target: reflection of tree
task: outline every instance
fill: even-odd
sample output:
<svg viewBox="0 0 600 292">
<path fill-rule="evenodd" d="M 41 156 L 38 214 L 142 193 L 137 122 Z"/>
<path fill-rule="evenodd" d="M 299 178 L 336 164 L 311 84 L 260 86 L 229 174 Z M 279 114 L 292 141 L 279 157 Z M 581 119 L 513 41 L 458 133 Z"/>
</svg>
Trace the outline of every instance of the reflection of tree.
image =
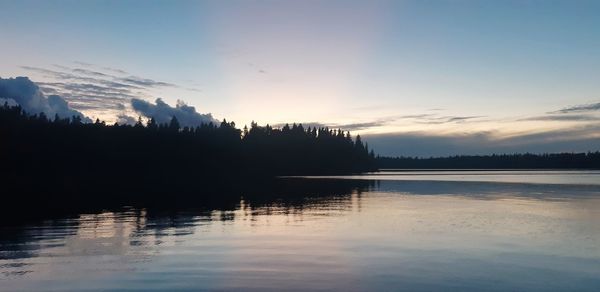
<svg viewBox="0 0 600 292">
<path fill-rule="evenodd" d="M 156 245 L 172 244 L 181 238 L 194 234 L 200 228 L 213 224 L 234 223 L 238 220 L 251 220 L 255 216 L 262 216 L 273 214 L 291 217 L 300 221 L 304 212 L 316 212 L 323 216 L 330 216 L 338 213 L 351 211 L 354 203 L 360 204 L 360 192 L 373 187 L 373 182 L 358 180 L 295 179 L 278 179 L 267 185 L 245 186 L 244 191 L 228 193 L 224 192 L 220 196 L 185 206 L 151 205 L 145 208 L 111 208 L 97 211 L 85 210 L 79 215 L 66 215 L 62 218 L 55 212 L 52 219 L 20 226 L 2 227 L 0 237 L 0 270 L 13 275 L 19 275 L 35 269 L 22 261 L 36 257 L 42 252 L 44 256 L 73 255 L 119 255 L 119 261 L 149 261 L 157 251 Z"/>
<path fill-rule="evenodd" d="M 279 129 L 269 126 L 261 127 L 254 122 L 244 135 L 232 122 L 223 121 L 220 125 L 206 124 L 196 127 L 182 127 L 175 118 L 168 124 L 158 124 L 152 120 L 145 126 L 141 120 L 136 126 L 120 125 L 106 125 L 99 120 L 95 123 L 82 123 L 79 119 L 55 117 L 52 121 L 42 114 L 28 115 L 20 107 L 0 106 L 0 175 L 4 178 L 3 191 L 9 195 L 4 198 L 0 214 L 8 212 L 10 217 L 34 214 L 52 209 L 59 212 L 84 206 L 134 205 L 141 201 L 161 205 L 186 204 L 192 201 L 214 200 L 210 196 L 221 195 L 222 191 L 238 191 L 237 185 L 265 183 L 276 176 L 289 175 L 340 174 L 374 170 L 375 157 L 357 135 L 354 141 L 347 132 L 325 128 L 305 128 L 301 125 L 287 125 Z M 25 206 L 34 210 L 25 211 Z"/>
</svg>

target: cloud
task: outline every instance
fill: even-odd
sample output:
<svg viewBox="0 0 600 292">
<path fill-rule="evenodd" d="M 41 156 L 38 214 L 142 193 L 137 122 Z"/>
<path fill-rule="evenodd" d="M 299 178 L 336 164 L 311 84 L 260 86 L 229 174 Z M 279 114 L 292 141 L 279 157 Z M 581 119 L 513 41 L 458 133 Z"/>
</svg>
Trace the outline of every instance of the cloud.
<svg viewBox="0 0 600 292">
<path fill-rule="evenodd" d="M 120 74 L 124 75 L 128 75 L 129 73 L 126 71 L 120 69 L 109 67 L 101 67 L 101 69 L 109 71 Z"/>
<path fill-rule="evenodd" d="M 417 123 L 424 124 L 437 124 L 458 123 L 462 123 L 471 120 L 486 117 L 484 116 L 438 116 L 431 114 L 426 114 L 422 115 L 413 115 L 411 118 L 415 119 Z"/>
<path fill-rule="evenodd" d="M 137 123 L 137 119 L 131 116 L 129 116 L 124 114 L 120 114 L 118 115 L 117 116 L 117 120 L 116 122 L 120 125 L 133 125 Z"/>
<path fill-rule="evenodd" d="M 7 104 L 7 105 L 12 107 L 13 106 L 17 106 L 18 104 L 15 100 L 8 98 L 1 98 L 0 96 L 0 105 L 2 105 Z"/>
<path fill-rule="evenodd" d="M 80 112 L 71 108 L 65 99 L 58 95 L 50 95 L 46 97 L 42 92 L 38 86 L 27 77 L 18 77 L 6 79 L 0 78 L 0 98 L 12 100 L 18 104 L 29 114 L 37 114 L 42 112 L 52 118 L 55 114 L 63 118 L 69 118 L 73 116 L 77 116 L 82 117 L 84 121 L 91 121 Z"/>
<path fill-rule="evenodd" d="M 434 114 L 415 114 L 413 115 L 404 115 L 396 117 L 399 119 L 424 119 L 429 118 L 434 116 Z"/>
<path fill-rule="evenodd" d="M 338 128 L 347 131 L 355 131 L 367 129 L 377 127 L 383 126 L 383 125 L 387 124 L 387 121 L 381 120 L 379 121 L 365 122 L 361 123 L 339 124 L 334 124 L 329 128 Z"/>
<path fill-rule="evenodd" d="M 130 77 L 120 78 L 115 78 L 115 79 L 124 83 L 126 83 L 136 85 L 142 87 L 178 87 L 175 85 L 170 83 L 157 81 L 150 79 L 133 76 L 128 76 Z"/>
<path fill-rule="evenodd" d="M 457 123 L 462 123 L 471 120 L 481 118 L 486 116 L 440 116 L 433 114 L 416 114 L 414 115 L 404 115 L 387 117 L 371 121 L 352 123 L 330 123 L 306 122 L 300 123 L 305 127 L 327 127 L 331 129 L 340 129 L 346 131 L 357 131 L 386 126 L 398 120 L 412 120 L 416 123 L 421 124 L 434 124 Z M 273 127 L 282 127 L 286 124 L 284 122 L 279 124 L 274 124 Z"/>
<path fill-rule="evenodd" d="M 457 155 L 491 154 L 496 153 L 521 153 L 525 152 L 538 153 L 561 152 L 580 152 L 600 150 L 600 125 L 587 125 L 566 129 L 531 133 L 507 137 L 502 137 L 496 132 L 491 131 L 466 134 L 442 135 L 424 132 L 389 133 L 385 134 L 364 135 L 364 140 L 379 154 L 385 156 L 416 156 L 423 157 Z"/>
<path fill-rule="evenodd" d="M 333 129 L 335 127 L 332 127 L 329 125 L 323 123 L 313 122 L 301 122 L 303 123 L 296 123 L 297 125 L 300 124 L 305 128 L 321 128 L 328 127 Z M 281 128 L 285 126 L 287 124 L 291 126 L 294 123 L 277 123 L 270 125 L 274 128 Z"/>
<path fill-rule="evenodd" d="M 76 68 L 71 70 L 75 73 L 77 73 L 91 76 L 100 77 L 111 77 L 111 76 L 100 72 L 84 69 L 78 68 Z M 61 67 L 65 68 L 64 66 Z"/>
<path fill-rule="evenodd" d="M 79 61 L 74 61 L 74 63 L 82 66 L 89 67 L 93 66 L 93 64 L 85 62 Z"/>
<path fill-rule="evenodd" d="M 111 72 L 120 74 L 124 75 L 128 75 L 129 73 L 121 69 L 105 66 L 100 66 L 93 64 L 85 62 L 77 61 L 73 61 L 73 63 L 78 65 L 90 68 L 92 67 L 101 69 L 105 71 L 111 71 Z M 69 69 L 66 66 L 54 65 L 60 68 L 61 67 Z"/>
<path fill-rule="evenodd" d="M 133 89 L 143 89 L 159 87 L 179 87 L 174 84 L 136 76 L 121 77 L 87 69 L 77 68 L 70 68 L 65 66 L 55 65 L 55 67 L 71 71 L 71 73 L 30 66 L 21 66 L 22 69 L 43 74 L 44 76 L 54 78 L 59 80 L 80 81 L 96 84 L 100 84 L 109 87 Z"/>
<path fill-rule="evenodd" d="M 563 114 L 572 113 L 585 112 L 596 111 L 600 110 L 600 102 L 598 103 L 593 103 L 589 104 L 577 105 L 569 107 L 564 108 L 554 112 L 549 112 L 552 113 L 556 113 Z"/>
<path fill-rule="evenodd" d="M 344 131 L 355 131 L 367 129 L 382 126 L 388 124 L 389 120 L 382 119 L 382 120 L 368 122 L 354 123 L 343 124 L 333 123 L 328 124 L 315 122 L 311 122 L 295 123 L 298 124 L 302 124 L 304 128 L 310 127 L 314 127 L 319 128 L 326 127 L 332 129 L 340 129 Z M 271 125 L 276 128 L 281 128 L 287 123 L 280 123 Z"/>
<path fill-rule="evenodd" d="M 554 115 L 536 116 L 523 119 L 519 120 L 522 121 L 600 121 L 600 117 L 592 115 L 586 114 L 571 114 L 567 115 Z"/>
<path fill-rule="evenodd" d="M 147 98 L 152 89 L 164 87 L 173 87 L 184 88 L 174 84 L 131 75 L 120 69 L 99 66 L 83 62 L 74 62 L 78 68 L 55 64 L 52 69 L 28 66 L 20 66 L 24 69 L 41 75 L 47 82 L 38 83 L 42 92 L 47 95 L 59 95 L 69 102 L 70 106 L 75 109 L 86 112 L 92 115 L 97 115 L 119 119 L 118 115 L 122 115 L 132 110 L 127 108 L 133 98 Z"/>
<path fill-rule="evenodd" d="M 131 101 L 132 108 L 138 113 L 148 118 L 154 118 L 159 123 L 169 123 L 174 115 L 182 126 L 198 126 L 207 123 L 218 123 L 218 121 L 212 117 L 211 113 L 205 114 L 201 114 L 196 111 L 195 107 L 187 105 L 183 101 L 179 100 L 174 108 L 165 103 L 161 98 L 156 99 L 155 104 L 134 97 Z"/>
</svg>

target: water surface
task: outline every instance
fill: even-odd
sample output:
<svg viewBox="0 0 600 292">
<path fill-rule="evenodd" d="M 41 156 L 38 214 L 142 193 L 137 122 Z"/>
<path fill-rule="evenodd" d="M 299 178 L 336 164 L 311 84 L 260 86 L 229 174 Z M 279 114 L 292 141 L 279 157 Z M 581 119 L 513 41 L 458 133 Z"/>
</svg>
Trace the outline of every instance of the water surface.
<svg viewBox="0 0 600 292">
<path fill-rule="evenodd" d="M 185 209 L 165 209 L 130 207 L 83 213 L 15 226 L 5 222 L 0 235 L 0 291 L 106 291 L 261 290 L 327 290 L 370 291 L 374 290 L 569 291 L 597 291 L 600 286 L 600 186 L 590 181 L 592 177 L 600 178 L 597 172 L 472 173 L 462 172 L 426 173 L 414 180 L 415 174 L 385 172 L 340 180 L 310 178 L 306 181 L 323 181 L 328 183 L 300 192 L 297 187 L 261 196 L 239 194 L 239 198 L 216 205 L 195 206 Z"/>
</svg>

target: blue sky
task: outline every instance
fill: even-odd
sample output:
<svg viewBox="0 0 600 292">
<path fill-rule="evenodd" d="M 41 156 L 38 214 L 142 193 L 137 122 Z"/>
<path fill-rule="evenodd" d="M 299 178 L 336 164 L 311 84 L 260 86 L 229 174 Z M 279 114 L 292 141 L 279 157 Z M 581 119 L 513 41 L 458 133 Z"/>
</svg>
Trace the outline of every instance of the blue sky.
<svg viewBox="0 0 600 292">
<path fill-rule="evenodd" d="M 202 113 L 211 113 L 215 118 L 233 120 L 242 125 L 254 120 L 262 124 L 290 122 L 317 123 L 341 127 L 365 135 L 380 153 L 391 155 L 444 155 L 448 154 L 528 151 L 584 151 L 599 149 L 598 112 L 593 106 L 600 101 L 600 2 L 596 1 L 93 1 L 0 1 L 0 54 L 0 77 L 28 76 L 48 94 L 60 94 L 76 109 L 91 117 L 114 121 L 119 116 L 137 117 L 138 113 L 131 106 L 132 97 L 150 101 L 159 98 L 174 106 L 180 99 Z M 95 84 L 93 78 L 108 80 L 146 80 L 134 89 L 111 93 L 107 98 L 93 97 L 72 84 Z M 559 111 L 579 106 L 579 110 Z"/>
</svg>

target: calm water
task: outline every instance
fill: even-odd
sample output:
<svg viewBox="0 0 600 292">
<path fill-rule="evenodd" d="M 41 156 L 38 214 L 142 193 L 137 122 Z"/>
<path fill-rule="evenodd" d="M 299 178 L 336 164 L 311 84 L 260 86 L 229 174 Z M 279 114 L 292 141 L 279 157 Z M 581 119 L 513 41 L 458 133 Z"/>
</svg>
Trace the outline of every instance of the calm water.
<svg viewBox="0 0 600 292">
<path fill-rule="evenodd" d="M 76 215 L 27 225 L 2 227 L 0 235 L 0 291 L 106 291 L 137 290 L 141 291 L 210 290 L 248 289 L 253 290 L 439 290 L 600 291 L 600 172 L 461 172 L 384 172 L 340 180 L 308 179 L 294 181 L 314 185 L 305 191 L 294 187 L 262 198 L 243 196 L 225 203 L 181 210 L 164 210 L 132 208 Z"/>
</svg>

